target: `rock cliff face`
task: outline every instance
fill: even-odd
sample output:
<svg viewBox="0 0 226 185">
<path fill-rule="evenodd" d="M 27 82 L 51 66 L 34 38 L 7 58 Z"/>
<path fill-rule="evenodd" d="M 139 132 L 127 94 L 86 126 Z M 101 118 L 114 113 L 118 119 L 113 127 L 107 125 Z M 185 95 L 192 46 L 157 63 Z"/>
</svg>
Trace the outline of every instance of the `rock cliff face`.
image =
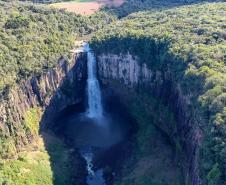
<svg viewBox="0 0 226 185">
<path fill-rule="evenodd" d="M 25 122 L 25 116 L 26 112 L 32 109 L 39 108 L 44 112 L 43 125 L 47 124 L 47 120 L 50 121 L 51 116 L 50 116 L 63 109 L 67 106 L 75 103 L 81 100 L 82 96 L 81 90 L 84 89 L 84 80 L 86 77 L 86 55 L 83 53 L 77 53 L 73 55 L 73 60 L 69 62 L 63 58 L 59 59 L 57 67 L 46 72 L 38 76 L 34 76 L 29 79 L 22 82 L 9 90 L 6 96 L 0 98 L 0 135 L 1 141 L 0 146 L 1 156 L 6 158 L 18 151 L 31 142 L 35 137 L 35 136 Z"/>
<path fill-rule="evenodd" d="M 138 62 L 138 58 L 129 54 L 125 55 L 103 54 L 98 56 L 98 73 L 102 84 L 112 87 L 113 91 L 119 96 L 128 96 L 122 93 L 122 86 L 125 86 L 131 89 L 140 91 L 141 89 L 151 96 L 157 99 L 172 111 L 177 125 L 170 125 L 164 114 L 160 116 L 158 121 L 154 124 L 168 135 L 175 147 L 179 148 L 177 152 L 186 158 L 184 160 L 180 157 L 183 161 L 183 167 L 186 184 L 199 185 L 201 184 L 198 168 L 198 157 L 199 147 L 201 140 L 201 132 L 196 123 L 197 117 L 195 117 L 195 113 L 190 111 L 190 97 L 183 95 L 178 84 L 174 83 L 173 78 L 169 70 L 159 71 L 149 68 L 145 63 L 141 64 Z M 143 103 L 147 111 L 153 111 L 153 107 L 144 102 Z M 129 97 L 125 97 L 121 100 L 125 100 Z"/>
</svg>

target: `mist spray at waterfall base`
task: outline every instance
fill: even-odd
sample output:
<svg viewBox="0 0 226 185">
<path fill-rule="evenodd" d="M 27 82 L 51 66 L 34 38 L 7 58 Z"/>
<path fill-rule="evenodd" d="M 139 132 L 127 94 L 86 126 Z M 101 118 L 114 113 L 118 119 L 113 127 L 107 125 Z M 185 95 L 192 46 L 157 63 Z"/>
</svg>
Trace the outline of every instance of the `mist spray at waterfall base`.
<svg viewBox="0 0 226 185">
<path fill-rule="evenodd" d="M 105 118 L 104 120 L 103 114 L 103 110 L 101 96 L 101 92 L 99 82 L 97 79 L 97 75 L 96 62 L 95 57 L 93 52 L 90 48 L 88 43 L 84 43 L 84 51 L 87 52 L 87 67 L 88 71 L 87 86 L 87 92 L 88 104 L 87 113 L 86 113 L 88 118 L 93 119 L 94 123 L 98 124 L 98 125 L 103 127 L 105 122 L 105 127 L 107 122 Z M 83 156 L 86 161 L 87 165 L 87 169 L 88 173 L 87 182 L 88 185 L 105 185 L 104 179 L 103 177 L 103 173 L 102 169 L 97 170 L 99 171 L 94 172 L 92 168 L 93 166 L 92 162 L 93 158 L 92 148 L 90 146 L 89 148 L 81 151 L 82 156 Z M 107 134 L 108 134 L 108 130 L 102 130 L 102 133 L 99 133 L 99 134 L 103 136 L 102 134 L 103 133 Z M 106 139 L 103 137 L 99 139 Z M 104 128 L 107 129 L 107 127 Z"/>
<path fill-rule="evenodd" d="M 90 49 L 88 44 L 84 44 L 84 51 L 87 52 L 87 69 L 88 73 L 87 84 L 86 91 L 87 89 L 87 108 L 84 107 L 84 100 L 81 110 L 74 111 L 71 107 L 67 109 L 57 121 L 59 126 L 58 130 L 69 140 L 73 148 L 79 149 L 80 154 L 86 162 L 86 169 L 88 173 L 86 180 L 87 185 L 108 185 L 109 183 L 105 181 L 105 168 L 109 166 L 112 170 L 116 169 L 117 162 L 121 164 L 121 159 L 125 154 L 125 145 L 121 144 L 127 136 L 129 127 L 127 123 L 129 123 L 122 113 L 125 110 L 120 110 L 120 114 L 116 113 L 104 111 L 102 103 L 102 99 L 100 86 L 99 82 L 97 78 L 97 66 L 94 54 L 92 50 Z M 119 104 L 116 105 L 115 110 L 119 111 Z M 112 175 L 114 171 L 110 172 L 110 176 Z"/>
</svg>

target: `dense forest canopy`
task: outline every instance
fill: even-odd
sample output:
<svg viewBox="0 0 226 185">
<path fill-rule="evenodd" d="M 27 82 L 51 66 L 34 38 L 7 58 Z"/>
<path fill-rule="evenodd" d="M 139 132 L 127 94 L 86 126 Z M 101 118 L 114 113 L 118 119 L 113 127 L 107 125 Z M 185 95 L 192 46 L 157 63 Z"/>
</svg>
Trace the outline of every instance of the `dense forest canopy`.
<svg viewBox="0 0 226 185">
<path fill-rule="evenodd" d="M 62 56 L 68 56 L 77 37 L 88 34 L 94 31 L 101 28 L 106 24 L 114 20 L 113 16 L 103 13 L 98 13 L 90 17 L 85 17 L 66 12 L 64 10 L 48 9 L 44 7 L 26 3 L 13 2 L 9 3 L 0 1 L 0 80 L 0 93 L 6 88 L 10 86 L 20 79 L 25 78 L 34 74 L 38 74 L 46 69 L 54 66 L 57 64 L 57 60 Z"/>
<path fill-rule="evenodd" d="M 92 45 L 97 53 L 114 53 L 116 54 L 129 52 L 134 55 L 139 57 L 141 63 L 144 62 L 149 65 L 152 69 L 162 70 L 166 70 L 167 66 L 173 74 L 174 79 L 182 88 L 184 94 L 191 98 L 192 102 L 191 109 L 201 115 L 201 120 L 198 121 L 200 128 L 205 132 L 205 136 L 202 149 L 200 153 L 200 162 L 202 167 L 201 174 L 204 180 L 210 184 L 221 184 L 226 181 L 226 86 L 226 57 L 226 3 L 210 3 L 212 4 L 194 5 L 153 12 L 140 12 L 132 14 L 118 22 L 98 32 L 92 40 Z M 198 119 L 198 115 L 193 115 L 194 119 Z"/>
<path fill-rule="evenodd" d="M 122 6 L 115 8 L 113 7 L 109 8 L 109 7 L 105 9 L 116 15 L 119 17 L 124 17 L 132 13 L 140 11 L 149 10 L 157 10 L 166 9 L 171 7 L 177 7 L 185 5 L 201 3 L 210 2 L 217 2 L 222 1 L 223 3 L 223 0 L 127 0 Z"/>
<path fill-rule="evenodd" d="M 0 95 L 6 94 L 8 89 L 22 79 L 25 79 L 34 74 L 38 75 L 44 71 L 55 66 L 59 58 L 63 56 L 67 59 L 77 37 L 89 34 L 95 31 L 99 30 L 92 39 L 91 44 L 97 53 L 113 53 L 117 54 L 130 52 L 132 54 L 139 57 L 139 63 L 146 63 L 151 69 L 162 71 L 169 68 L 173 75 L 175 82 L 179 84 L 183 93 L 192 100 L 190 109 L 198 115 L 192 115 L 199 125 L 204 134 L 203 142 L 200 152 L 201 175 L 204 181 L 209 185 L 220 185 L 226 182 L 226 70 L 226 3 L 208 3 L 183 6 L 185 4 L 191 4 L 205 1 L 199 0 L 140 0 L 130 0 L 126 2 L 120 8 L 105 8 L 101 11 L 89 17 L 85 17 L 67 12 L 63 10 L 48 9 L 43 6 L 36 5 L 29 3 L 6 0 L 0 2 Z M 122 19 L 106 27 L 105 26 L 115 20 L 115 14 Z M 141 10 L 147 11 L 137 12 Z"/>
</svg>

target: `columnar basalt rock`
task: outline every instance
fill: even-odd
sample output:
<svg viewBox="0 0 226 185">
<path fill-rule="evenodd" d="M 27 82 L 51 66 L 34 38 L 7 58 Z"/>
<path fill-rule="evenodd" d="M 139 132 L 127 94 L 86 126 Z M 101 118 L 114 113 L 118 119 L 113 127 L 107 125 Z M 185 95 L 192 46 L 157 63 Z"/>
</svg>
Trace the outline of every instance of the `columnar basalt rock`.
<svg viewBox="0 0 226 185">
<path fill-rule="evenodd" d="M 184 163 L 183 168 L 186 181 L 186 184 L 199 185 L 201 184 L 198 168 L 198 160 L 199 146 L 201 141 L 202 135 L 201 131 L 198 127 L 196 122 L 198 121 L 199 117 L 196 113 L 190 111 L 191 97 L 183 95 L 179 85 L 173 81 L 173 77 L 169 70 L 163 71 L 159 71 L 147 66 L 145 63 L 140 63 L 137 57 L 128 53 L 127 55 L 103 54 L 97 56 L 98 60 L 98 74 L 102 84 L 109 86 L 118 93 L 118 96 L 124 96 L 126 95 L 117 89 L 122 89 L 115 84 L 126 86 L 130 89 L 140 89 L 140 88 L 148 94 L 159 100 L 173 112 L 176 122 L 176 126 L 169 124 L 165 115 L 160 116 L 156 126 L 169 136 L 169 137 L 176 146 L 175 140 L 180 139 L 181 151 L 179 152 L 185 154 L 186 158 L 183 162 Z M 149 111 L 154 111 L 150 104 Z M 126 97 L 120 99 L 124 100 L 129 99 Z M 111 84 L 116 81 L 118 83 Z"/>
<path fill-rule="evenodd" d="M 45 120 L 48 120 L 46 111 L 51 115 L 63 109 L 67 106 L 77 102 L 81 100 L 81 94 L 78 93 L 83 89 L 84 89 L 83 84 L 86 78 L 86 55 L 83 53 L 75 53 L 72 61 L 68 61 L 62 57 L 59 59 L 58 64 L 55 68 L 49 70 L 38 76 L 33 76 L 30 78 L 11 88 L 6 96 L 0 98 L 0 136 L 3 141 L 0 145 L 3 157 L 7 157 L 8 147 L 4 145 L 8 142 L 14 153 L 15 152 L 20 151 L 23 147 L 30 143 L 35 137 L 35 136 L 26 126 L 24 122 L 26 112 L 33 108 L 40 108 L 44 112 L 46 116 Z M 76 88 L 72 94 L 72 95 L 67 94 L 67 88 L 71 89 Z"/>
</svg>

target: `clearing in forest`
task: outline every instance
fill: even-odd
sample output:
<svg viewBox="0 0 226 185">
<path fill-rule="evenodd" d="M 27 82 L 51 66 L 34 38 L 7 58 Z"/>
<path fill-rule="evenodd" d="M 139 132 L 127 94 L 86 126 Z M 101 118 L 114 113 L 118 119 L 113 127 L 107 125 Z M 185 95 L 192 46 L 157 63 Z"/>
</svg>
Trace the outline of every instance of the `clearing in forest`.
<svg viewBox="0 0 226 185">
<path fill-rule="evenodd" d="M 90 15 L 94 13 L 100 9 L 103 6 L 117 7 L 123 4 L 124 0 L 72 0 L 74 1 L 56 3 L 50 4 L 49 6 L 62 9 L 66 9 L 67 11 L 77 13 L 75 14 Z"/>
</svg>

